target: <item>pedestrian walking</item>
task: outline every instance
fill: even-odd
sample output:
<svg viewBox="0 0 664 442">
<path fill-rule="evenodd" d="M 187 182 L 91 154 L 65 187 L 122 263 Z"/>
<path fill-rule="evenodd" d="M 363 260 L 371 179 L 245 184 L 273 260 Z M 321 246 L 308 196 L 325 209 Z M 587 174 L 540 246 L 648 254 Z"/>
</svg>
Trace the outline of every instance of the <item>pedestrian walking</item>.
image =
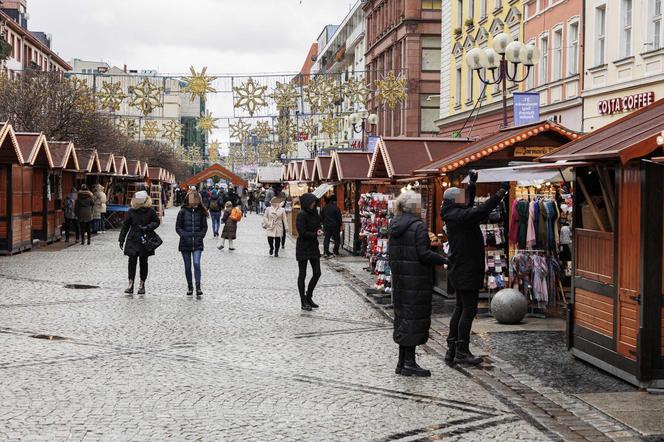
<svg viewBox="0 0 664 442">
<path fill-rule="evenodd" d="M 450 321 L 449 335 L 447 339 L 448 349 L 444 359 L 448 362 L 463 363 L 474 365 L 481 363 L 482 359 L 473 355 L 469 348 L 470 335 L 473 321 L 477 313 L 479 291 L 484 287 L 485 267 L 485 247 L 480 225 L 499 204 L 509 189 L 509 183 L 503 183 L 497 193 L 475 208 L 474 201 L 476 189 L 477 172 L 471 171 L 467 197 L 461 189 L 454 187 L 448 189 L 444 192 L 441 216 L 446 228 L 449 244 L 448 279 L 456 294 L 456 306 Z"/>
<path fill-rule="evenodd" d="M 285 249 L 287 234 L 288 217 L 292 210 L 291 202 L 287 198 L 283 198 L 281 205 L 284 209 L 285 213 L 283 220 L 283 233 L 282 237 L 281 246 L 282 250 Z"/>
<path fill-rule="evenodd" d="M 65 238 L 65 243 L 69 243 L 69 235 L 71 230 L 73 229 L 75 233 L 75 239 L 77 243 L 79 241 L 80 233 L 79 226 L 76 214 L 76 205 L 78 194 L 76 187 L 72 187 L 70 193 L 66 196 L 64 204 L 64 214 L 65 220 L 64 224 Z"/>
<path fill-rule="evenodd" d="M 249 209 L 249 205 L 248 204 L 249 198 L 248 191 L 244 188 L 240 197 L 241 207 L 241 209 L 244 217 L 246 217 L 248 213 Z"/>
<path fill-rule="evenodd" d="M 285 233 L 285 227 L 286 213 L 284 209 L 281 205 L 281 200 L 275 196 L 271 202 L 271 206 L 266 209 L 263 217 L 262 226 L 266 231 L 268 242 L 270 248 L 269 252 L 270 256 L 278 257 L 282 239 Z"/>
<path fill-rule="evenodd" d="M 209 206 L 209 211 L 212 222 L 213 236 L 215 238 L 219 237 L 219 233 L 221 222 L 221 217 L 223 206 L 222 198 L 218 190 L 213 190 L 212 193 Z"/>
<path fill-rule="evenodd" d="M 341 240 L 340 233 L 342 225 L 342 214 L 336 203 L 336 195 L 331 195 L 326 199 L 327 203 L 321 210 L 321 217 L 324 230 L 324 245 L 323 245 L 325 257 L 331 257 L 333 253 L 330 253 L 330 240 L 334 240 L 334 256 L 339 255 L 339 252 Z"/>
<path fill-rule="evenodd" d="M 203 204 L 201 195 L 195 191 L 191 191 L 186 196 L 183 205 L 178 214 L 176 222 L 176 231 L 180 238 L 179 245 L 179 250 L 183 257 L 185 273 L 188 289 L 186 295 L 192 297 L 194 288 L 193 282 L 195 278 L 196 288 L 196 295 L 199 300 L 203 294 L 201 287 L 201 259 L 204 248 L 204 239 L 206 235 L 208 227 L 207 221 L 208 211 Z M 194 273 L 192 277 L 192 262 Z"/>
<path fill-rule="evenodd" d="M 211 194 L 209 189 L 208 189 L 205 185 L 200 193 L 199 193 L 201 197 L 203 206 L 207 209 L 209 206 Z"/>
<path fill-rule="evenodd" d="M 149 235 L 153 234 L 160 224 L 159 218 L 155 210 L 152 206 L 152 200 L 146 191 L 140 191 L 135 193 L 130 203 L 130 207 L 122 226 L 119 238 L 120 248 L 128 258 L 128 287 L 124 292 L 133 296 L 137 267 L 140 263 L 140 280 L 138 294 L 142 295 L 146 293 L 145 285 L 148 275 L 148 258 L 155 254 L 154 249 L 146 245 Z"/>
<path fill-rule="evenodd" d="M 81 245 L 85 245 L 85 236 L 87 232 L 87 244 L 91 245 L 91 223 L 93 219 L 93 211 L 94 201 L 92 192 L 89 191 L 86 184 L 82 184 L 78 193 L 75 207 L 76 215 L 79 223 L 79 227 L 81 234 Z"/>
<path fill-rule="evenodd" d="M 301 302 L 301 310 L 310 311 L 314 308 L 319 307 L 312 299 L 315 288 L 321 276 L 320 257 L 320 252 L 318 236 L 320 231 L 321 224 L 321 220 L 316 209 L 316 204 L 317 200 L 316 196 L 310 193 L 306 193 L 300 197 L 301 210 L 298 214 L 296 222 L 296 227 L 298 232 L 298 236 L 296 244 L 296 259 L 298 262 L 299 271 L 298 278 L 298 289 Z M 307 267 L 310 263 L 313 271 L 312 275 L 305 293 L 305 286 Z"/>
<path fill-rule="evenodd" d="M 92 229 L 94 234 L 101 233 L 105 233 L 104 225 L 103 220 L 103 214 L 106 213 L 107 208 L 107 196 L 102 185 L 97 185 L 94 187 L 93 200 L 93 222 Z"/>
<path fill-rule="evenodd" d="M 255 190 L 252 189 L 249 193 L 248 198 L 248 203 L 250 211 L 254 213 L 258 213 L 258 211 L 256 207 L 256 195 Z"/>
<path fill-rule="evenodd" d="M 237 233 L 237 224 L 242 218 L 242 213 L 239 207 L 233 207 L 232 203 L 229 201 L 225 204 L 225 209 L 222 216 L 222 222 L 225 224 L 221 235 L 222 241 L 218 249 L 223 251 L 227 239 L 229 242 L 229 251 L 235 251 L 234 244 Z"/>
<path fill-rule="evenodd" d="M 425 344 L 428 340 L 431 321 L 433 282 L 432 266 L 443 265 L 446 260 L 443 256 L 432 251 L 427 226 L 421 218 L 421 195 L 413 191 L 406 191 L 396 201 L 396 215 L 391 223 L 389 233 L 389 262 L 392 278 L 392 297 L 394 309 L 394 326 L 393 339 L 399 346 L 399 356 L 396 373 L 405 376 L 427 377 L 431 375 L 430 371 L 419 366 L 416 361 L 416 346 Z"/>
</svg>

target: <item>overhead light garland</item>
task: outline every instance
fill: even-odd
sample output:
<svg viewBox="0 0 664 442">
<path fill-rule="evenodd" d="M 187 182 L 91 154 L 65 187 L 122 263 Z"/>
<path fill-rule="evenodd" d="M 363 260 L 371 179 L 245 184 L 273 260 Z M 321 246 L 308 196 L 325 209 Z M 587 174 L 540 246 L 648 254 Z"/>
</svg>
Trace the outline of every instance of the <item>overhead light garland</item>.
<svg viewBox="0 0 664 442">
<path fill-rule="evenodd" d="M 97 94 L 97 96 L 102 107 L 114 111 L 119 110 L 122 103 L 128 96 L 123 91 L 121 82 L 111 82 L 103 81 L 101 89 Z"/>
<path fill-rule="evenodd" d="M 146 120 L 142 128 L 142 131 L 146 139 L 156 139 L 159 132 L 158 120 Z"/>
<path fill-rule="evenodd" d="M 367 101 L 372 93 L 366 82 L 362 79 L 357 80 L 351 77 L 344 85 L 344 94 L 347 99 L 353 104 L 359 104 L 365 106 Z"/>
<path fill-rule="evenodd" d="M 253 132 L 260 141 L 268 140 L 272 134 L 272 130 L 269 123 L 266 121 L 259 121 L 255 126 Z"/>
<path fill-rule="evenodd" d="M 230 135 L 231 139 L 235 139 L 241 143 L 243 143 L 249 138 L 250 134 L 250 130 L 251 126 L 247 123 L 240 119 L 234 124 L 229 124 L 230 131 Z"/>
<path fill-rule="evenodd" d="M 308 118 L 304 119 L 301 126 L 302 132 L 310 137 L 314 136 L 317 134 L 319 125 L 317 121 L 313 118 Z"/>
<path fill-rule="evenodd" d="M 170 120 L 162 126 L 163 130 L 162 137 L 169 140 L 173 145 L 180 141 L 181 137 L 182 128 L 182 124 L 175 120 Z"/>
<path fill-rule="evenodd" d="M 203 67 L 200 73 L 197 72 L 193 66 L 190 67 L 191 76 L 183 78 L 187 85 L 182 90 L 182 91 L 191 95 L 191 102 L 193 102 L 197 96 L 202 100 L 205 100 L 206 94 L 209 93 L 215 93 L 218 91 L 211 85 L 217 77 L 206 75 L 207 67 Z"/>
<path fill-rule="evenodd" d="M 218 121 L 218 118 L 214 118 L 211 112 L 207 111 L 205 115 L 201 116 L 198 121 L 197 128 L 207 134 L 211 134 L 214 130 L 218 128 L 215 121 Z"/>
<path fill-rule="evenodd" d="M 136 125 L 136 120 L 127 118 L 122 118 L 124 119 L 120 119 L 117 126 L 120 131 L 126 135 L 132 138 L 136 136 L 138 132 L 137 123 Z"/>
<path fill-rule="evenodd" d="M 297 107 L 298 101 L 300 94 L 292 83 L 286 83 L 276 82 L 276 86 L 273 92 L 270 96 L 275 102 L 277 110 L 293 109 Z"/>
<path fill-rule="evenodd" d="M 132 97 L 129 105 L 137 108 L 146 116 L 153 112 L 157 108 L 163 107 L 162 97 L 163 93 L 163 88 L 155 85 L 145 76 L 142 81 L 136 86 L 131 87 L 130 90 Z"/>
<path fill-rule="evenodd" d="M 339 92 L 334 78 L 324 75 L 319 75 L 311 80 L 309 84 L 305 88 L 304 97 L 305 95 L 305 101 L 310 105 L 312 113 L 322 113 L 332 109 L 335 102 L 339 96 Z"/>
<path fill-rule="evenodd" d="M 321 132 L 327 134 L 329 139 L 331 140 L 336 138 L 339 130 L 339 119 L 333 116 L 334 115 L 330 115 L 326 117 L 321 121 Z"/>
<path fill-rule="evenodd" d="M 403 75 L 396 76 L 394 72 L 390 71 L 382 80 L 377 80 L 376 84 L 379 100 L 384 102 L 388 107 L 392 108 L 396 107 L 396 105 L 405 101 L 407 97 L 407 79 L 402 76 Z"/>
<path fill-rule="evenodd" d="M 267 86 L 263 86 L 254 81 L 253 78 L 249 78 L 245 83 L 238 87 L 234 87 L 233 89 L 237 95 L 237 99 L 235 100 L 234 107 L 246 110 L 250 116 L 254 115 L 257 109 L 267 106 L 266 96 Z"/>
<path fill-rule="evenodd" d="M 278 118 L 275 131 L 281 141 L 284 142 L 288 141 L 288 142 L 292 141 L 296 132 L 296 128 L 291 118 L 287 116 L 282 117 Z"/>
</svg>

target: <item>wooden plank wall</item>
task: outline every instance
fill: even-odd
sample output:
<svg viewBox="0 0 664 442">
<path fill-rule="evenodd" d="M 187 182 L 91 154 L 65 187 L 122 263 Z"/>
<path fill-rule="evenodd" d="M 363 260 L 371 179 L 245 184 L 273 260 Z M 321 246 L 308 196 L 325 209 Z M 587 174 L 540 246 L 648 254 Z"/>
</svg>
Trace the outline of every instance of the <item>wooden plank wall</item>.
<svg viewBox="0 0 664 442">
<path fill-rule="evenodd" d="M 588 329 L 612 339 L 614 330 L 614 301 L 612 298 L 593 293 L 584 289 L 576 288 L 575 292 L 574 311 L 574 323 L 578 326 Z"/>
<path fill-rule="evenodd" d="M 576 275 L 591 280 L 607 284 L 613 284 L 614 270 L 614 234 L 610 232 L 604 232 L 581 229 L 575 229 L 576 263 Z"/>
<path fill-rule="evenodd" d="M 8 216 L 8 201 L 9 166 L 0 164 L 0 218 L 5 218 L 0 221 L 0 240 L 8 240 L 9 229 Z"/>
</svg>

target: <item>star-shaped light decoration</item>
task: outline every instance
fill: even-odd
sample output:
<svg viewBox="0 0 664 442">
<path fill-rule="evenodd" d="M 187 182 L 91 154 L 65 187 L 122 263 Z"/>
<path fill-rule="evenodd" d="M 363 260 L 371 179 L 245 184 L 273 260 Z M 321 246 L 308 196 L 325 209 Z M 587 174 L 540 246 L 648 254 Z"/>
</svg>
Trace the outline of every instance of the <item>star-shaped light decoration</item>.
<svg viewBox="0 0 664 442">
<path fill-rule="evenodd" d="M 313 113 L 321 113 L 332 109 L 335 102 L 339 97 L 339 91 L 336 82 L 332 76 L 320 75 L 311 80 L 309 84 L 305 88 L 304 97 L 305 95 L 305 101 L 310 104 L 311 109 Z"/>
<path fill-rule="evenodd" d="M 253 134 L 257 137 L 259 141 L 264 141 L 269 139 L 272 134 L 272 129 L 270 126 L 269 122 L 263 120 L 258 122 L 255 126 L 253 130 Z"/>
<path fill-rule="evenodd" d="M 118 111 L 122 102 L 128 97 L 123 91 L 121 82 L 114 83 L 112 82 L 103 81 L 101 89 L 97 94 L 100 103 L 102 108 L 106 108 L 112 111 Z"/>
<path fill-rule="evenodd" d="M 130 87 L 130 91 L 132 95 L 130 105 L 137 108 L 146 116 L 158 108 L 163 107 L 162 97 L 163 93 L 163 88 L 155 85 L 145 76 L 142 81 L 136 86 Z"/>
<path fill-rule="evenodd" d="M 353 104 L 358 104 L 365 105 L 368 99 L 371 94 L 371 91 L 366 83 L 363 79 L 356 80 L 356 79 L 351 77 L 344 85 L 344 94 L 347 99 Z"/>
<path fill-rule="evenodd" d="M 142 131 L 146 139 L 156 139 L 159 132 L 159 126 L 157 120 L 146 120 L 142 128 Z"/>
<path fill-rule="evenodd" d="M 210 135 L 214 130 L 218 128 L 216 124 L 218 118 L 214 118 L 211 112 L 207 111 L 206 114 L 200 117 L 197 124 L 197 128 L 202 131 Z"/>
<path fill-rule="evenodd" d="M 208 154 L 209 160 L 213 163 L 214 163 L 218 162 L 219 158 L 219 151 L 220 143 L 216 140 L 215 140 L 211 142 L 210 143 L 208 147 Z"/>
<path fill-rule="evenodd" d="M 290 83 L 282 83 L 277 81 L 276 86 L 273 92 L 270 96 L 275 102 L 277 109 L 279 110 L 296 108 L 300 97 L 300 95 L 294 85 Z"/>
<path fill-rule="evenodd" d="M 400 74 L 398 78 L 392 70 L 381 80 L 377 80 L 376 84 L 379 100 L 383 101 L 388 107 L 392 108 L 396 107 L 396 105 L 405 101 L 407 97 L 407 79 Z"/>
<path fill-rule="evenodd" d="M 251 126 L 247 123 L 240 119 L 234 124 L 232 122 L 229 126 L 230 130 L 230 137 L 240 142 L 240 143 L 244 143 L 250 136 L 250 130 Z"/>
<path fill-rule="evenodd" d="M 176 144 L 180 141 L 181 137 L 182 128 L 182 124 L 176 120 L 170 120 L 161 127 L 163 128 L 162 137 L 169 140 L 172 144 Z"/>
<path fill-rule="evenodd" d="M 284 142 L 288 141 L 288 142 L 292 141 L 296 132 L 296 128 L 291 118 L 287 116 L 283 116 L 278 118 L 275 131 L 281 141 Z"/>
<path fill-rule="evenodd" d="M 318 131 L 318 126 L 319 128 L 318 122 L 313 119 L 315 118 L 307 118 L 305 119 L 304 119 L 301 126 L 302 132 L 310 137 L 312 137 L 316 135 Z"/>
<path fill-rule="evenodd" d="M 178 145 L 175 150 L 176 155 L 177 159 L 184 161 L 186 160 L 186 152 L 184 148 L 180 145 Z"/>
<path fill-rule="evenodd" d="M 192 65 L 190 68 L 191 76 L 183 78 L 187 84 L 182 90 L 182 91 L 191 95 L 191 101 L 193 102 L 197 96 L 204 101 L 205 99 L 206 93 L 215 93 L 218 91 L 211 85 L 217 77 L 206 75 L 207 67 L 203 67 L 199 74 Z"/>
<path fill-rule="evenodd" d="M 245 83 L 238 87 L 232 87 L 237 96 L 234 103 L 234 107 L 246 110 L 250 116 L 254 115 L 257 109 L 267 106 L 266 96 L 267 86 L 263 86 L 254 81 L 253 78 L 249 78 Z"/>
<path fill-rule="evenodd" d="M 120 131 L 126 135 L 133 138 L 137 135 L 138 131 L 136 120 L 127 118 L 122 118 L 124 119 L 120 119 L 117 126 Z"/>
<path fill-rule="evenodd" d="M 334 117 L 333 115 L 329 115 L 324 118 L 321 122 L 321 132 L 327 134 L 329 139 L 333 139 L 337 136 L 339 129 L 339 122 L 338 118 Z"/>
</svg>

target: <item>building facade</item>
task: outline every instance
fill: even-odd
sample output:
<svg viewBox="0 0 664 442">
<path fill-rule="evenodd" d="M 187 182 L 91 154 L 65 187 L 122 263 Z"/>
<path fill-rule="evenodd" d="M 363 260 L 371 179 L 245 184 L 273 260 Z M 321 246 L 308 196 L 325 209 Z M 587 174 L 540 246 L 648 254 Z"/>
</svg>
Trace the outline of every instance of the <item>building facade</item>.
<svg viewBox="0 0 664 442">
<path fill-rule="evenodd" d="M 540 62 L 533 69 L 526 82 L 526 90 L 540 92 L 540 116 L 542 120 L 551 120 L 576 131 L 583 131 L 583 105 L 581 95 L 583 88 L 583 50 L 584 46 L 583 25 L 583 0 L 554 1 L 548 0 L 529 0 L 524 3 L 524 43 L 533 44 L 539 47 L 542 55 Z"/>
<path fill-rule="evenodd" d="M 368 110 L 378 115 L 380 120 L 376 133 L 385 136 L 411 136 L 430 135 L 438 132 L 438 128 L 434 123 L 438 115 L 440 87 L 441 49 L 441 28 L 442 4 L 440 0 L 365 0 L 362 7 L 366 18 L 366 66 L 370 83 L 383 78 L 390 71 L 404 75 L 408 80 L 408 92 L 406 101 L 392 110 L 375 98 L 368 103 Z"/>
<path fill-rule="evenodd" d="M 440 89 L 440 115 L 436 123 L 442 135 L 482 136 L 497 132 L 502 124 L 502 89 L 500 84 L 484 87 L 477 74 L 466 65 L 465 58 L 466 53 L 476 47 L 483 48 L 492 47 L 494 37 L 504 32 L 510 33 L 513 39 L 523 41 L 523 6 L 521 1 L 511 0 L 442 0 L 443 10 L 452 12 L 443 16 L 441 38 L 443 47 Z M 520 89 L 524 86 L 507 82 L 509 116 L 511 121 L 511 93 Z"/>
<path fill-rule="evenodd" d="M 584 130 L 591 131 L 610 123 L 631 111 L 643 107 L 664 96 L 664 27 L 661 0 L 585 0 L 585 77 L 583 94 Z"/>
</svg>

